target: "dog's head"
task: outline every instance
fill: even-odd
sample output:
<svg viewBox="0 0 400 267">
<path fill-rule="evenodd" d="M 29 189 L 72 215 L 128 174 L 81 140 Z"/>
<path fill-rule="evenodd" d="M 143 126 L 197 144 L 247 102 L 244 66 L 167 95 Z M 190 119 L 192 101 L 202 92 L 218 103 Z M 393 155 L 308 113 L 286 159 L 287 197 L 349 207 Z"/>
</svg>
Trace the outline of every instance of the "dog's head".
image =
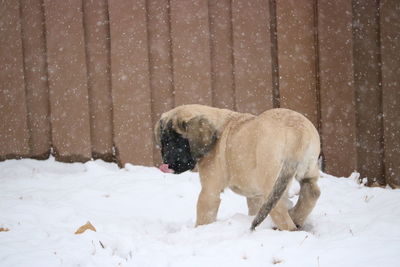
<svg viewBox="0 0 400 267">
<path fill-rule="evenodd" d="M 213 147 L 217 139 L 217 132 L 215 127 L 207 118 L 207 114 L 192 113 L 189 108 L 177 108 L 165 113 L 157 123 L 155 129 L 155 140 L 157 145 L 161 150 L 162 159 L 164 164 L 175 173 L 178 174 L 194 168 L 199 160 L 207 154 Z"/>
</svg>

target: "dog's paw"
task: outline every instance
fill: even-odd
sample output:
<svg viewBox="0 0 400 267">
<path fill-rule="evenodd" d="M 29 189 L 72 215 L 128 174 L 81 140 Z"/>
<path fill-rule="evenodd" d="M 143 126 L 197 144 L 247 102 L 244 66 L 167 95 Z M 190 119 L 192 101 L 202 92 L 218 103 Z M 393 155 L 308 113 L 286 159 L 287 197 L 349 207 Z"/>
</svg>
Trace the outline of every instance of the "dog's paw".
<svg viewBox="0 0 400 267">
<path fill-rule="evenodd" d="M 273 230 L 284 231 L 297 231 L 301 229 L 296 225 L 297 226 L 292 228 L 286 229 L 281 229 L 275 226 L 276 227 L 272 227 Z"/>
</svg>

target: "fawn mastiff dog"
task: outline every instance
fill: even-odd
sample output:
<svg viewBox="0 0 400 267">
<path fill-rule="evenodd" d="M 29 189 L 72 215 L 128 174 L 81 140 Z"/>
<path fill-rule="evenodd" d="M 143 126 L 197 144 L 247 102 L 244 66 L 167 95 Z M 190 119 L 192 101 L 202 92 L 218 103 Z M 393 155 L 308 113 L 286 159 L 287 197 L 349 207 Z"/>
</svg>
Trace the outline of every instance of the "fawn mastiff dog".
<svg viewBox="0 0 400 267">
<path fill-rule="evenodd" d="M 280 230 L 295 230 L 302 226 L 315 205 L 320 193 L 317 183 L 319 176 L 318 158 L 320 151 L 320 143 L 319 134 L 311 122 L 302 115 L 294 111 L 286 109 L 271 109 L 257 116 L 201 105 L 182 105 L 164 113 L 156 124 L 155 129 L 155 141 L 161 149 L 163 164 L 159 168 L 165 172 L 172 172 L 178 174 L 198 166 L 202 189 L 198 198 L 196 226 L 215 222 L 220 202 L 220 193 L 228 187 L 235 192 L 246 197 L 248 206 L 249 215 L 256 215 L 251 227 L 252 231 L 270 214 L 273 221 Z M 294 177 L 300 184 L 300 193 L 297 203 L 293 208 L 289 207 L 287 188 Z"/>
</svg>

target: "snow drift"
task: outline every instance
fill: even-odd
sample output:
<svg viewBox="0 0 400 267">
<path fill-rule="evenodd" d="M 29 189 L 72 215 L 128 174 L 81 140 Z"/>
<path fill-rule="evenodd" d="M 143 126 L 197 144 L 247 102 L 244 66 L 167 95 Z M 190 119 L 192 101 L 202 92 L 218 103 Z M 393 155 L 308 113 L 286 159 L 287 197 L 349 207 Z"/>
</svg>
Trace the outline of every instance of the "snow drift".
<svg viewBox="0 0 400 267">
<path fill-rule="evenodd" d="M 28 160 L 10 160 L 0 163 L 0 230 L 0 266 L 53 266 L 138 266 L 142 267 L 171 266 L 297 266 L 399 266 L 400 258 L 400 191 L 387 188 L 368 188 L 358 183 L 355 174 L 346 179 L 340 179 L 324 174 L 319 181 L 322 193 L 316 207 L 308 219 L 303 230 L 295 232 L 275 231 L 269 217 L 255 232 L 248 231 L 253 218 L 248 216 L 245 198 L 237 195 L 228 190 L 224 192 L 217 222 L 209 225 L 194 228 L 196 202 L 200 187 L 197 173 L 188 172 L 180 175 L 164 173 L 155 168 L 128 165 L 122 170 L 115 165 L 98 160 L 85 163 L 66 164 L 57 162 L 52 158 L 45 161 Z M 296 202 L 298 185 L 294 184 L 291 189 L 291 201 Z M 87 229 L 80 234 L 74 233 L 88 222 L 93 226 L 94 230 Z"/>
</svg>

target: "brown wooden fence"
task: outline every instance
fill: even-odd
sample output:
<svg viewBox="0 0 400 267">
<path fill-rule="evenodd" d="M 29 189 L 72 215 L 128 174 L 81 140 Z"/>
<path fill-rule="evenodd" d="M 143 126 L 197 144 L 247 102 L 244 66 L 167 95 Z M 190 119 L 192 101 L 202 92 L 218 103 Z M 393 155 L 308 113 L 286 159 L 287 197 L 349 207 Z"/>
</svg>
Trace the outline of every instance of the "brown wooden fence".
<svg viewBox="0 0 400 267">
<path fill-rule="evenodd" d="M 152 127 L 161 113 L 175 106 L 190 103 L 199 103 L 257 114 L 272 107 L 284 107 L 294 109 L 306 115 L 318 128 L 321 134 L 326 171 L 335 175 L 347 175 L 355 169 L 369 177 L 370 183 L 400 185 L 400 0 L 374 0 L 362 1 L 338 0 L 95 0 L 3 0 L 0 4 L 0 159 L 24 157 L 45 158 L 52 152 L 61 161 L 83 161 L 93 158 L 116 160 L 121 165 L 127 163 L 151 165 L 160 161 L 159 152 L 153 147 Z"/>
</svg>

